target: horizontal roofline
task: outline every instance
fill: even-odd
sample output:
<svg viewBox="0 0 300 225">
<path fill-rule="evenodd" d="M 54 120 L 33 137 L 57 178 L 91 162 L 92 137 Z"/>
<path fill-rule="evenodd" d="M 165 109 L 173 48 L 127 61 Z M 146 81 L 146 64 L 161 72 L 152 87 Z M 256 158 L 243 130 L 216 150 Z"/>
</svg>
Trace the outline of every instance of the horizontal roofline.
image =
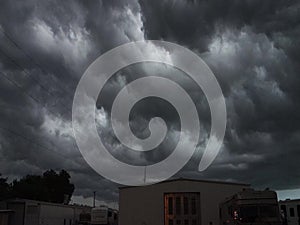
<svg viewBox="0 0 300 225">
<path fill-rule="evenodd" d="M 68 204 L 58 203 L 42 201 L 29 199 L 19 198 L 10 198 L 12 199 L 8 199 L 0 201 L 0 202 L 4 202 L 21 203 L 26 203 L 24 202 L 31 203 L 47 205 L 57 206 L 64 207 L 69 207 L 86 208 L 93 208 L 93 207 L 86 205 L 72 204 Z"/>
<path fill-rule="evenodd" d="M 280 200 L 278 201 L 283 203 L 284 202 L 293 202 L 300 201 L 300 199 L 286 199 L 284 200 Z"/>
<path fill-rule="evenodd" d="M 181 178 L 175 178 L 177 179 L 172 179 L 163 181 L 158 183 L 152 184 L 153 185 L 159 185 L 159 184 L 175 182 L 182 181 L 197 182 L 206 183 L 210 183 L 221 184 L 230 185 L 247 186 L 247 187 L 252 186 L 249 184 L 233 182 L 222 181 L 212 180 L 203 180 L 199 179 Z M 119 187 L 119 189 L 124 189 L 133 188 L 144 187 L 142 186 L 122 186 L 124 187 Z"/>
<path fill-rule="evenodd" d="M 12 210 L 7 209 L 9 210 L 6 209 L 2 209 L 1 208 L 0 213 L 13 213 L 15 211 Z"/>
</svg>

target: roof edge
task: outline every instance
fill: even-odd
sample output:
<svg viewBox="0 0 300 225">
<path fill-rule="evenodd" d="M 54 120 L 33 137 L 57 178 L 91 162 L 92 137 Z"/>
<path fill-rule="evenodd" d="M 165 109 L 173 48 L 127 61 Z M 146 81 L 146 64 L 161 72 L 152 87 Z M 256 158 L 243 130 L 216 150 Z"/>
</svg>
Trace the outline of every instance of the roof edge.
<svg viewBox="0 0 300 225">
<path fill-rule="evenodd" d="M 173 179 L 167 180 L 152 184 L 148 185 L 149 186 L 153 185 L 157 185 L 165 183 L 175 182 L 180 181 L 200 182 L 206 183 L 210 183 L 221 184 L 230 185 L 245 186 L 249 187 L 252 185 L 248 184 L 235 182 L 212 180 L 193 179 L 190 178 L 177 178 Z M 143 187 L 145 186 L 123 186 L 118 188 L 121 190 L 122 189 L 136 188 Z"/>
</svg>

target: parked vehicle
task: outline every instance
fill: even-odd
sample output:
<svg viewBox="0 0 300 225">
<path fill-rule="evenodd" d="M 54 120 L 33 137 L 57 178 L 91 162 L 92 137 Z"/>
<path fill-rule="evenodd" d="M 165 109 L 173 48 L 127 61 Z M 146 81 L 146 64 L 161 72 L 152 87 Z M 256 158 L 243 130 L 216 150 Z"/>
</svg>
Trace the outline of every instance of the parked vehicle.
<svg viewBox="0 0 300 225">
<path fill-rule="evenodd" d="M 282 223 L 281 220 L 276 192 L 267 189 L 263 191 L 256 191 L 253 189 L 244 189 L 243 191 L 236 194 L 227 199 L 220 204 L 220 217 L 221 225 L 239 225 L 237 224 L 246 225 L 278 225 Z"/>
<path fill-rule="evenodd" d="M 107 207 L 108 206 L 99 206 L 101 207 L 96 207 L 92 209 L 91 216 L 91 225 L 117 225 L 118 223 L 118 213 L 117 211 Z"/>
</svg>

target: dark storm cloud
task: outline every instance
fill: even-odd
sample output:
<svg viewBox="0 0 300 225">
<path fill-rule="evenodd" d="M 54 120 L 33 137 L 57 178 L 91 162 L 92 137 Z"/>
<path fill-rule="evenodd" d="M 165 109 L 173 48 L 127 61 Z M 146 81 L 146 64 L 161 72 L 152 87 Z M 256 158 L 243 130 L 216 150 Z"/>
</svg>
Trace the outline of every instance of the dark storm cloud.
<svg viewBox="0 0 300 225">
<path fill-rule="evenodd" d="M 210 177 L 248 182 L 260 187 L 269 186 L 276 188 L 298 188 L 300 184 L 296 179 L 300 171 L 297 165 L 297 160 L 300 154 L 298 149 L 299 143 L 300 110 L 299 103 L 299 71 L 299 26 L 300 18 L 298 1 L 223 1 L 219 0 L 207 1 L 140 1 L 142 7 L 146 38 L 152 39 L 161 39 L 178 42 L 191 48 L 198 52 L 210 66 L 220 82 L 226 99 L 228 114 L 228 123 L 224 147 L 216 162 L 206 171 L 201 175 L 191 172 L 192 176 Z"/>
<path fill-rule="evenodd" d="M 92 171 L 84 161 L 75 146 L 70 119 L 71 106 L 73 94 L 78 81 L 84 70 L 93 60 L 103 52 L 117 45 L 140 38 L 142 34 L 139 22 L 138 3 L 126 1 L 108 3 L 103 2 L 59 1 L 43 2 L 38 1 L 12 2 L 1 2 L 0 12 L 1 66 L 1 90 L 1 152 L 0 172 L 11 179 L 19 177 L 29 173 L 41 173 L 48 168 L 59 169 L 64 168 L 70 172 L 77 188 L 75 194 L 87 196 L 91 195 L 93 190 L 103 191 L 106 200 L 112 201 L 116 200 L 115 194 L 117 190 L 116 185 L 106 181 Z M 107 185 L 112 189 L 109 194 Z"/>
<path fill-rule="evenodd" d="M 196 103 L 202 126 L 198 153 L 178 176 L 187 176 L 248 182 L 260 187 L 268 186 L 279 189 L 299 187 L 299 170 L 298 166 L 300 138 L 300 108 L 299 104 L 300 92 L 299 86 L 300 58 L 300 23 L 299 2 L 293 0 L 239 1 L 234 0 L 164 1 L 44 1 L 28 0 L 30 1 L 2 1 L 0 9 L 0 26 L 9 36 L 0 31 L 0 44 L 1 70 L 7 77 L 1 75 L 0 82 L 1 127 L 0 144 L 0 172 L 7 176 L 14 178 L 30 173 L 39 173 L 50 168 L 59 169 L 64 168 L 70 172 L 76 187 L 75 195 L 91 196 L 94 189 L 102 193 L 101 197 L 108 201 L 116 200 L 117 185 L 100 177 L 85 163 L 75 145 L 70 119 L 72 99 L 75 89 L 80 77 L 89 64 L 102 53 L 116 46 L 130 41 L 146 39 L 161 39 L 178 43 L 188 47 L 201 56 L 209 65 L 219 80 L 226 99 L 228 115 L 228 124 L 223 148 L 217 159 L 209 169 L 200 174 L 195 171 L 207 139 L 207 134 L 210 128 L 209 108 L 201 90 L 181 73 L 165 68 L 153 67 L 128 68 L 119 72 L 106 86 L 102 100 L 98 104 L 98 123 L 105 129 L 99 133 L 104 142 L 111 146 L 116 157 L 128 162 L 136 159 L 140 163 L 153 162 L 166 156 L 170 146 L 176 144 L 176 133 L 179 129 L 178 117 L 174 109 L 162 107 L 163 103 L 140 102 L 133 111 L 131 123 L 133 132 L 138 136 L 143 137 L 149 135 L 147 127 L 148 121 L 153 115 L 159 114 L 167 118 L 173 139 L 161 146 L 161 152 L 152 152 L 148 155 L 139 156 L 128 154 L 118 142 L 113 134 L 108 120 L 112 101 L 121 87 L 140 76 L 153 75 L 161 75 L 173 79 L 184 87 Z"/>
</svg>

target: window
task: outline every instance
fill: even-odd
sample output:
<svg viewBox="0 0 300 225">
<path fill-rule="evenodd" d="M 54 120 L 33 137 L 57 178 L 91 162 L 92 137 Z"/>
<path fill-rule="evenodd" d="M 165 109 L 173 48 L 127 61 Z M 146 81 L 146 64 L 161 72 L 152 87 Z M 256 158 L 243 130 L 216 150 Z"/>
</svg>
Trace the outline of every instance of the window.
<svg viewBox="0 0 300 225">
<path fill-rule="evenodd" d="M 197 199 L 193 198 L 191 200 L 191 212 L 194 216 L 196 213 L 196 200 Z"/>
<path fill-rule="evenodd" d="M 72 225 L 72 219 L 69 219 L 69 225 Z"/>
<path fill-rule="evenodd" d="M 176 197 L 176 214 L 179 215 L 181 214 L 181 198 L 180 197 Z"/>
<path fill-rule="evenodd" d="M 110 211 L 108 211 L 108 217 L 112 217 L 112 212 Z"/>
<path fill-rule="evenodd" d="M 201 206 L 200 201 L 200 192 L 175 192 L 173 193 L 164 193 L 164 225 L 199 225 L 201 220 L 200 209 Z"/>
<path fill-rule="evenodd" d="M 183 202 L 184 211 L 184 215 L 188 215 L 189 214 L 188 199 L 187 197 L 184 197 Z"/>
<path fill-rule="evenodd" d="M 170 197 L 168 199 L 168 214 L 171 215 L 173 214 L 173 199 L 174 198 Z"/>
<path fill-rule="evenodd" d="M 289 211 L 290 209 L 290 215 L 291 217 L 295 217 L 295 213 L 294 208 L 290 208 Z"/>
<path fill-rule="evenodd" d="M 64 219 L 64 225 L 66 225 L 66 219 Z"/>
<path fill-rule="evenodd" d="M 300 205 L 297 205 L 297 214 L 299 218 L 300 216 Z"/>
</svg>

